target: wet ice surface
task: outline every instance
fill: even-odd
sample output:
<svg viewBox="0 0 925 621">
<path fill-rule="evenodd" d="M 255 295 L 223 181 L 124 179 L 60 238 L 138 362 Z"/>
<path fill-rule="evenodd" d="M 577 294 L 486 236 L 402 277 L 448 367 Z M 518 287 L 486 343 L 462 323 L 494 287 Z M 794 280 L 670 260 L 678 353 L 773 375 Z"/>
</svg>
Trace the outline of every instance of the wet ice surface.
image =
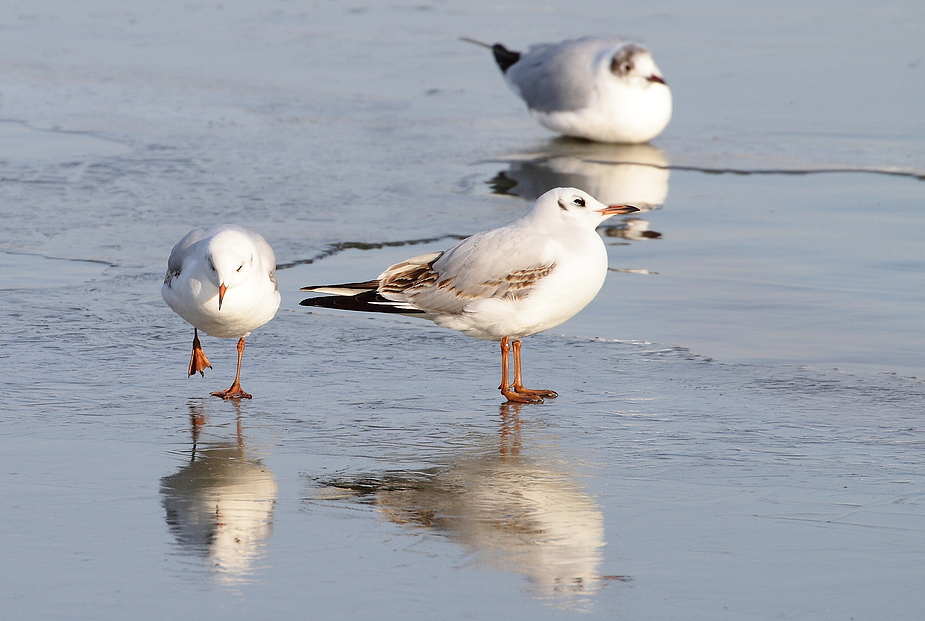
<svg viewBox="0 0 925 621">
<path fill-rule="evenodd" d="M 0 418 L 3 510 L 4 609 L 11 618 L 204 618 L 497 618 L 759 618 L 920 618 L 925 545 L 924 435 L 921 427 L 925 294 L 923 149 L 921 7 L 824 4 L 785 11 L 748 5 L 676 6 L 434 4 L 365 6 L 288 2 L 154 5 L 60 3 L 0 8 L 0 205 L 0 356 L 5 401 Z M 524 342 L 527 384 L 557 389 L 560 399 L 519 409 L 500 405 L 497 348 L 410 318 L 357 316 L 298 308 L 298 286 L 375 276 L 383 266 L 518 217 L 546 186 L 576 184 L 609 201 L 636 201 L 650 210 L 603 226 L 612 271 L 598 299 L 569 323 Z M 597 11 L 650 46 L 675 93 L 676 117 L 652 146 L 628 148 L 556 140 L 530 119 L 483 51 L 457 41 L 459 34 L 523 45 L 595 31 Z M 283 302 L 278 317 L 249 337 L 242 383 L 256 398 L 235 405 L 207 396 L 232 378 L 234 341 L 204 338 L 214 371 L 186 380 L 191 331 L 159 298 L 168 250 L 190 227 L 236 221 L 261 232 L 276 249 Z M 873 87 L 857 88 L 859 71 Z"/>
</svg>

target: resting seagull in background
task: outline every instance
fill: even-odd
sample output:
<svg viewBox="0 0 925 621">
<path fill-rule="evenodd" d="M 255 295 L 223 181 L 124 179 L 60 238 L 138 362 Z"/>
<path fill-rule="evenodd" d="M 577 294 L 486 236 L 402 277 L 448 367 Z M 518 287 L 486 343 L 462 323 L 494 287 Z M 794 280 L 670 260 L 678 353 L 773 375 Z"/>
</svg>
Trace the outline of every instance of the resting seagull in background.
<svg viewBox="0 0 925 621">
<path fill-rule="evenodd" d="M 220 338 L 238 338 L 237 350 L 238 354 L 237 369 L 234 381 L 228 389 L 210 394 L 226 399 L 252 398 L 240 386 L 240 374 L 246 336 L 253 330 L 265 324 L 275 316 L 280 303 L 280 297 L 275 276 L 275 256 L 272 249 L 261 235 L 235 225 L 225 224 L 192 230 L 174 246 L 168 260 L 168 268 L 161 294 L 168 306 L 194 327 L 193 347 L 188 371 L 189 377 L 198 372 L 204 376 L 204 369 L 212 367 L 202 348 L 198 335 L 199 329 L 212 336 Z"/>
<path fill-rule="evenodd" d="M 602 142 L 625 143 L 644 143 L 658 135 L 668 124 L 672 111 L 671 93 L 649 51 L 640 45 L 609 38 L 584 37 L 580 39 L 531 46 L 525 54 L 510 50 L 500 44 L 490 45 L 467 38 L 462 40 L 490 48 L 508 84 L 526 103 L 531 114 L 541 125 L 564 135 Z"/>
<path fill-rule="evenodd" d="M 596 296 L 604 281 L 608 265 L 607 251 L 595 227 L 612 216 L 640 211 L 631 205 L 604 205 L 583 191 L 573 188 L 558 188 L 543 194 L 523 217 L 503 227 L 473 235 L 445 251 L 414 257 L 388 267 L 377 279 L 359 283 L 306 287 L 301 290 L 329 295 L 302 300 L 301 305 L 372 312 L 416 314 L 440 325 L 480 339 L 500 341 L 502 357 L 501 393 L 511 402 L 540 403 L 558 394 L 550 390 L 533 390 L 522 387 L 521 338 L 556 327 L 579 312 Z M 513 350 L 514 378 L 509 381 L 509 352 Z"/>
</svg>

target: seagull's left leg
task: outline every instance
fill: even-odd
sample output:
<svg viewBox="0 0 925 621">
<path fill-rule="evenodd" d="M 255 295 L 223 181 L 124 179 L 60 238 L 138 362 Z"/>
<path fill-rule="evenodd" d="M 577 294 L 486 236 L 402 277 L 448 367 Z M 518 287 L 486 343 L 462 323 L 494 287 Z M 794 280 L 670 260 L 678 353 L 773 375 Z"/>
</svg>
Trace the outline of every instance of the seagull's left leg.
<svg viewBox="0 0 925 621">
<path fill-rule="evenodd" d="M 520 341 L 514 341 L 514 384 L 508 384 L 508 352 L 512 349 L 509 337 L 504 337 L 501 341 L 501 394 L 508 398 L 507 400 L 514 403 L 543 403 L 543 395 L 538 393 L 532 394 L 522 387 L 517 391 L 517 386 L 520 381 L 520 356 L 518 353 Z M 556 392 L 551 394 L 555 396 Z"/>
<path fill-rule="evenodd" d="M 245 338 L 241 337 L 238 342 L 237 347 L 238 356 L 236 373 L 233 384 L 227 390 L 223 391 L 212 392 L 211 395 L 227 399 L 252 398 L 252 395 L 243 391 L 240 384 L 240 374 L 245 346 Z"/>
<path fill-rule="evenodd" d="M 507 398 L 509 402 L 520 403 L 543 403 L 542 397 L 538 395 L 523 394 L 515 391 L 514 386 L 509 384 L 509 352 L 511 347 L 508 337 L 503 337 L 500 344 L 502 356 L 502 382 L 500 388 L 502 395 Z M 519 375 L 519 365 L 515 372 L 515 384 Z"/>
<path fill-rule="evenodd" d="M 536 390 L 524 388 L 522 384 L 521 357 L 520 353 L 522 344 L 521 340 L 513 340 L 512 345 L 515 370 L 514 371 L 514 380 L 511 389 L 516 393 L 523 396 L 531 396 L 540 398 L 540 402 L 545 398 L 556 398 L 559 394 L 550 390 Z"/>
</svg>

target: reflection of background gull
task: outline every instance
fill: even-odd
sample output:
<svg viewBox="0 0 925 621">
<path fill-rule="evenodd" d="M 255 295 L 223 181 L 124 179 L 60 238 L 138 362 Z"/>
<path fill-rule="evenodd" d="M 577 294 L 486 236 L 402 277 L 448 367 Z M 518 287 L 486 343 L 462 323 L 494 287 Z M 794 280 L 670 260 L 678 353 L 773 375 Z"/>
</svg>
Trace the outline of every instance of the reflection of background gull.
<svg viewBox="0 0 925 621">
<path fill-rule="evenodd" d="M 193 431 L 192 461 L 180 471 L 161 480 L 161 490 L 168 524 L 183 552 L 207 558 L 219 579 L 224 582 L 235 582 L 243 579 L 249 572 L 254 562 L 262 556 L 265 543 L 272 530 L 272 514 L 278 490 L 273 474 L 257 460 L 246 458 L 239 410 L 237 425 L 237 440 L 197 445 L 204 417 L 198 410 L 191 413 Z"/>
<path fill-rule="evenodd" d="M 604 538 L 603 515 L 595 502 L 573 478 L 520 455 L 519 419 L 506 416 L 501 432 L 501 450 L 460 459 L 450 466 L 421 472 L 396 472 L 370 477 L 325 482 L 323 497 L 330 500 L 346 497 L 358 497 L 373 504 L 391 521 L 401 524 L 413 524 L 433 529 L 471 551 L 475 562 L 500 570 L 517 572 L 527 577 L 537 595 L 558 605 L 581 606 L 581 597 L 595 592 L 604 576 L 599 574 Z"/>
<path fill-rule="evenodd" d="M 575 187 L 586 191 L 605 204 L 631 204 L 642 209 L 659 207 L 667 197 L 669 173 L 668 162 L 662 151 L 648 144 L 623 145 L 587 142 L 564 138 L 550 140 L 546 149 L 525 156 L 531 159 L 509 161 L 508 169 L 500 171 L 491 183 L 494 193 L 516 195 L 532 201 L 553 187 Z"/>
<path fill-rule="evenodd" d="M 649 221 L 639 218 L 625 218 L 619 225 L 603 227 L 601 229 L 605 236 L 621 238 L 632 240 L 657 239 L 661 237 L 661 233 L 649 230 Z"/>
</svg>

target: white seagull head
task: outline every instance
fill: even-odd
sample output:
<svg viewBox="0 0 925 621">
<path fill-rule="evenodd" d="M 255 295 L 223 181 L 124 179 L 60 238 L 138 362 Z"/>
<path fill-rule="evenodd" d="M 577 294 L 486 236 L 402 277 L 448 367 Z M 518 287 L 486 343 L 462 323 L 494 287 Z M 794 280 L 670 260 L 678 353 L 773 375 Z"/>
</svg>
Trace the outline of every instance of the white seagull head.
<svg viewBox="0 0 925 621">
<path fill-rule="evenodd" d="M 646 48 L 632 43 L 628 43 L 605 51 L 598 59 L 598 73 L 603 74 L 609 74 L 623 85 L 630 88 L 647 89 L 651 87 L 660 88 L 668 88 L 651 54 Z"/>
<path fill-rule="evenodd" d="M 260 254 L 258 249 L 250 237 L 244 232 L 233 229 L 228 229 L 215 234 L 209 241 L 205 253 L 208 269 L 206 273 L 210 281 L 219 289 L 218 303 L 220 311 L 227 290 L 233 288 L 260 273 L 263 268 Z"/>
<path fill-rule="evenodd" d="M 567 188 L 556 188 L 548 191 L 537 199 L 534 205 L 524 218 L 534 223 L 539 223 L 554 230 L 563 227 L 576 227 L 592 230 L 613 215 L 634 213 L 641 210 L 631 205 L 606 205 L 582 190 L 569 187 Z"/>
</svg>

